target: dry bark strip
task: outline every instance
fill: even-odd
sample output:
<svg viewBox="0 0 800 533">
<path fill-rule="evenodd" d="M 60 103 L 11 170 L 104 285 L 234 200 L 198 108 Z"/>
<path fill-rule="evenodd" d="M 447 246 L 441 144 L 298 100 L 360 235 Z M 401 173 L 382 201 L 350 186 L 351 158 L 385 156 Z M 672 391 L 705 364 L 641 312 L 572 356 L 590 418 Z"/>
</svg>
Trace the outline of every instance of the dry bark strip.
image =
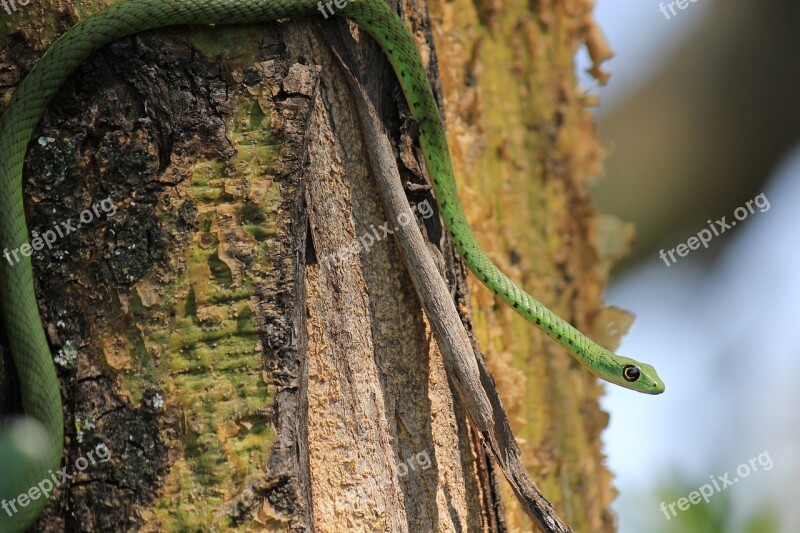
<svg viewBox="0 0 800 533">
<path fill-rule="evenodd" d="M 479 431 L 485 431 L 493 425 L 491 404 L 480 384 L 480 375 L 470 341 L 459 317 L 450 293 L 417 225 L 402 226 L 393 234 L 399 244 L 419 297 L 433 328 L 449 374 L 468 409 L 470 417 Z M 369 157 L 388 218 L 400 221 L 404 216 L 414 219 L 402 186 L 399 172 L 385 131 L 380 124 L 377 114 L 357 80 L 350 74 L 351 86 L 358 102 L 357 108 L 363 130 Z M 342 66 L 349 72 L 342 58 L 337 54 Z"/>
<path fill-rule="evenodd" d="M 422 304 L 436 334 L 437 342 L 445 360 L 449 376 L 453 380 L 472 421 L 484 437 L 484 446 L 499 464 L 526 512 L 546 533 L 568 533 L 572 531 L 557 515 L 552 505 L 542 494 L 528 475 L 522 464 L 506 414 L 501 404 L 493 381 L 484 365 L 479 368 L 468 337 L 446 284 L 417 225 L 411 224 L 394 233 Z M 357 108 L 369 157 L 377 184 L 383 198 L 386 213 L 391 220 L 398 220 L 404 213 L 412 217 L 389 140 L 376 112 L 363 88 L 333 44 L 335 55 L 347 73 L 351 89 L 357 100 Z M 490 391 L 493 401 L 491 405 L 486 390 Z"/>
</svg>

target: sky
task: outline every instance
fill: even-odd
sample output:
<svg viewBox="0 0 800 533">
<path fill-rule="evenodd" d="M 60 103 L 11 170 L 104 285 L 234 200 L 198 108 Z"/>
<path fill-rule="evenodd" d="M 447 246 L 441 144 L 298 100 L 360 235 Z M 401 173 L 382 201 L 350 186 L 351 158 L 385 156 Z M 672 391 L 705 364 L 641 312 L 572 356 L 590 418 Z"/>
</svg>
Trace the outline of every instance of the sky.
<svg viewBox="0 0 800 533">
<path fill-rule="evenodd" d="M 792 407 L 800 404 L 800 389 L 792 381 L 800 372 L 800 327 L 796 324 L 800 309 L 800 249 L 795 244 L 795 229 L 800 227 L 800 146 L 786 155 L 763 190 L 770 209 L 758 210 L 709 244 L 720 254 L 699 249 L 668 268 L 656 253 L 614 281 L 606 295 L 606 303 L 632 311 L 637 318 L 618 351 L 655 365 L 668 387 L 664 395 L 653 397 L 639 395 L 618 387 L 608 387 L 602 405 L 612 418 L 603 436 L 609 467 L 616 475 L 615 485 L 621 492 L 613 507 L 623 533 L 639 533 L 646 523 L 671 530 L 654 490 L 678 477 L 694 488 L 725 478 L 735 484 L 716 483 L 733 499 L 736 516 L 743 516 L 766 501 L 776 507 L 782 532 L 800 531 L 800 510 L 793 499 L 793 480 L 800 476 L 800 454 L 795 453 L 800 436 L 800 419 Z M 617 55 L 604 66 L 612 72 L 610 84 L 602 89 L 584 74 L 581 84 L 601 98 L 602 105 L 595 113 L 599 121 L 644 83 L 692 32 L 698 31 L 707 16 L 713 0 L 700 0 L 669 20 L 659 11 L 659 2 L 648 0 L 623 1 L 597 0 L 596 16 Z M 589 65 L 584 53 L 578 60 L 581 72 Z M 687 239 L 702 228 L 686 229 Z M 709 213 L 711 219 L 726 213 Z M 731 205 L 729 219 L 738 205 Z M 663 242 L 668 250 L 675 243 Z"/>
<path fill-rule="evenodd" d="M 609 466 L 616 474 L 621 495 L 614 508 L 620 515 L 622 531 L 641 531 L 624 518 L 639 514 L 642 522 L 661 519 L 660 501 L 641 497 L 675 475 L 682 479 L 697 480 L 697 488 L 712 476 L 723 475 L 765 452 L 775 465 L 768 470 L 762 468 L 728 489 L 734 502 L 742 504 L 741 513 L 766 500 L 780 507 L 786 531 L 799 531 L 800 522 L 795 503 L 783 496 L 794 494 L 792 478 L 800 474 L 800 463 L 796 448 L 800 435 L 800 418 L 791 407 L 800 404 L 800 390 L 793 381 L 800 372 L 800 334 L 795 321 L 800 314 L 800 279 L 797 275 L 800 251 L 793 243 L 793 228 L 800 228 L 800 147 L 771 179 L 764 193 L 770 201 L 770 210 L 751 215 L 727 236 L 723 252 L 709 265 L 701 263 L 702 248 L 669 268 L 655 255 L 613 286 L 605 296 L 608 303 L 633 311 L 637 318 L 618 351 L 645 359 L 656 367 L 668 387 L 664 396 L 633 398 L 627 390 L 609 387 L 602 406 L 611 414 L 611 425 L 604 435 Z M 712 240 L 710 246 L 723 245 Z"/>
</svg>

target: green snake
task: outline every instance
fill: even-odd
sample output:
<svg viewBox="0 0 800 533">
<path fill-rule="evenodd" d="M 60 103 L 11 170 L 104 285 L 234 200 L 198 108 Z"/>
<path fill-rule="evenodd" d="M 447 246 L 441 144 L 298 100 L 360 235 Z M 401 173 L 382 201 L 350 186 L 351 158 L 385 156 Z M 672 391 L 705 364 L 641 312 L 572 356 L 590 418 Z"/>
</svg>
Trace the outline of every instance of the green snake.
<svg viewBox="0 0 800 533">
<path fill-rule="evenodd" d="M 444 223 L 466 265 L 487 287 L 522 316 L 552 337 L 599 378 L 647 394 L 660 394 L 665 388 L 653 367 L 615 354 L 596 344 L 512 282 L 486 256 L 470 231 L 458 196 L 444 126 L 418 50 L 409 31 L 394 11 L 382 0 L 339 0 L 325 4 L 329 10 L 356 23 L 378 42 L 394 69 L 412 115 L 419 125 L 419 140 Z M 22 173 L 27 146 L 36 126 L 56 92 L 76 68 L 102 46 L 131 34 L 162 27 L 185 24 L 240 24 L 319 15 L 323 11 L 318 0 L 129 0 L 108 8 L 84 20 L 60 37 L 43 55 L 18 88 L 0 123 L 0 248 L 16 249 L 29 242 L 23 206 Z M 51 441 L 43 453 L 27 453 L 8 427 L 0 435 L 0 479 L 0 496 L 14 498 L 60 468 L 64 429 L 59 383 L 37 306 L 30 257 L 24 255 L 18 264 L 0 261 L 0 305 L 8 341 L 19 378 L 25 413 L 42 424 Z M 28 527 L 40 512 L 47 498 L 40 498 L 9 516 L 0 508 L 0 531 L 21 531 Z"/>
</svg>

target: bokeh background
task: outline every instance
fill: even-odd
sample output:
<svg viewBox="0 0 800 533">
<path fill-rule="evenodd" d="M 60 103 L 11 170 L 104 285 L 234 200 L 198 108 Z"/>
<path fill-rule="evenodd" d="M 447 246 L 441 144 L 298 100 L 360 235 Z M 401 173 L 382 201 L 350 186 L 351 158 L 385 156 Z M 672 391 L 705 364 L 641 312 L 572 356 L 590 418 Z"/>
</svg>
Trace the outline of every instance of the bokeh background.
<svg viewBox="0 0 800 533">
<path fill-rule="evenodd" d="M 654 364 L 668 387 L 660 397 L 633 396 L 622 388 L 610 387 L 602 405 L 612 417 L 604 436 L 608 458 L 620 495 L 615 504 L 621 532 L 800 532 L 800 512 L 796 484 L 800 476 L 800 326 L 800 252 L 797 235 L 800 225 L 800 42 L 800 4 L 795 0 L 690 0 L 673 16 L 667 3 L 650 0 L 597 0 L 596 16 L 617 56 L 604 65 L 613 75 L 604 88 L 584 72 L 590 62 L 584 53 L 579 62 L 584 87 L 601 98 L 596 113 L 600 137 L 610 148 L 605 170 L 591 191 L 601 212 L 635 224 L 638 239 L 630 256 L 617 267 L 605 301 L 633 312 L 637 318 L 618 351 Z M 756 211 L 731 229 L 667 268 L 658 251 L 672 249 L 724 215 L 730 223 L 736 209 L 763 192 L 770 208 Z M 685 511 L 663 514 L 661 503 L 670 504 L 724 474 L 737 482 Z M 740 479 L 737 471 L 744 462 L 749 473 Z M 664 3 L 669 19 L 659 8 Z"/>
</svg>

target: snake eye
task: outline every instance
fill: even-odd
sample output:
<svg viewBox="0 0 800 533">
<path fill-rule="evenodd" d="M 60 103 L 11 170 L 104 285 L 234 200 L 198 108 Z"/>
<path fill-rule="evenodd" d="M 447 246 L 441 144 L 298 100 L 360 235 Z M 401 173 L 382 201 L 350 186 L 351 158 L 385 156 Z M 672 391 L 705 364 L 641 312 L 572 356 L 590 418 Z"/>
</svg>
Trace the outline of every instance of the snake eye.
<svg viewBox="0 0 800 533">
<path fill-rule="evenodd" d="M 623 368 L 623 376 L 626 381 L 630 382 L 634 382 L 638 380 L 641 374 L 639 368 L 633 365 L 628 365 Z"/>
</svg>

